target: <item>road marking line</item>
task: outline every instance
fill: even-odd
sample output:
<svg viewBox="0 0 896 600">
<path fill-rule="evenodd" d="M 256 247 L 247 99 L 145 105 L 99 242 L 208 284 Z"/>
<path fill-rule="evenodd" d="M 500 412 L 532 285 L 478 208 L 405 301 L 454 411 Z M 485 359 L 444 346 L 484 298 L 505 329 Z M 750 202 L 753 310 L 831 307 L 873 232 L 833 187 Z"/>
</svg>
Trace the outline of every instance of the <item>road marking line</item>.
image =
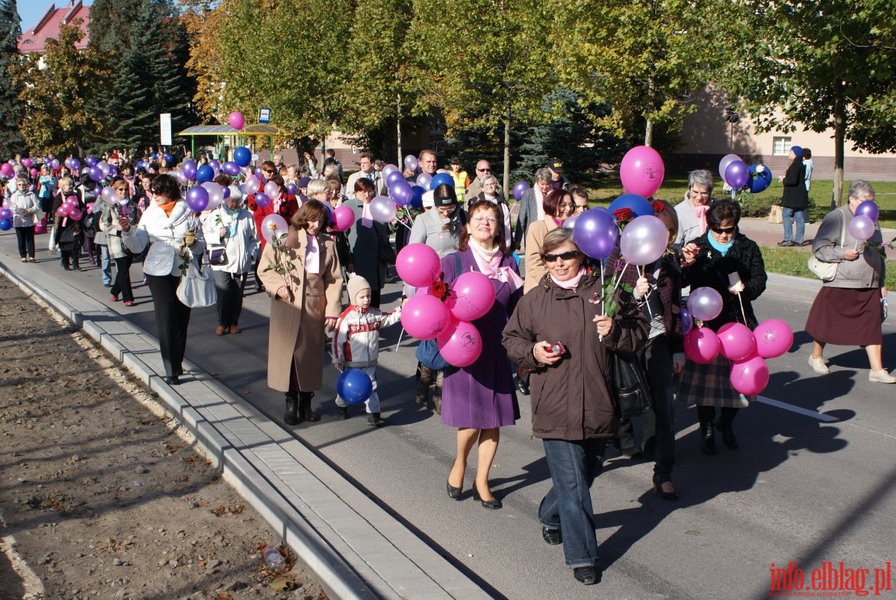
<svg viewBox="0 0 896 600">
<path fill-rule="evenodd" d="M 824 422 L 835 422 L 840 420 L 835 417 L 818 413 L 818 412 L 806 409 L 782 402 L 763 396 L 757 396 L 757 401 L 761 402 L 774 407 L 811 417 Z"/>
</svg>

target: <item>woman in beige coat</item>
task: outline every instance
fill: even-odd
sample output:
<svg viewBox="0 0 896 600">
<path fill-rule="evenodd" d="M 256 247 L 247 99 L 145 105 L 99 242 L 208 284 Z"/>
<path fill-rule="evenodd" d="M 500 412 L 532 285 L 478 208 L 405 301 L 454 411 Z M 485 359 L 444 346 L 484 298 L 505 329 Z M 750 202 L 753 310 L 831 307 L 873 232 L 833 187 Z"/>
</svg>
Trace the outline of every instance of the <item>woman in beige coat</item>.
<svg viewBox="0 0 896 600">
<path fill-rule="evenodd" d="M 320 420 L 311 410 L 312 393 L 322 387 L 325 331 L 333 328 L 341 311 L 342 278 L 334 242 L 321 232 L 329 217 L 322 203 L 316 200 L 309 200 L 293 215 L 288 233 L 283 241 L 267 243 L 262 254 L 259 275 L 265 288 L 272 296 L 268 356 L 268 387 L 286 393 L 285 422 L 290 425 Z"/>
<path fill-rule="evenodd" d="M 538 285 L 543 277 L 548 273 L 548 268 L 541 257 L 542 245 L 546 235 L 551 231 L 562 226 L 564 221 L 574 214 L 576 205 L 570 191 L 562 190 L 553 190 L 546 194 L 543 203 L 545 215 L 542 220 L 533 222 L 529 227 L 526 235 L 525 258 L 525 278 L 524 293 L 527 293 Z"/>
</svg>

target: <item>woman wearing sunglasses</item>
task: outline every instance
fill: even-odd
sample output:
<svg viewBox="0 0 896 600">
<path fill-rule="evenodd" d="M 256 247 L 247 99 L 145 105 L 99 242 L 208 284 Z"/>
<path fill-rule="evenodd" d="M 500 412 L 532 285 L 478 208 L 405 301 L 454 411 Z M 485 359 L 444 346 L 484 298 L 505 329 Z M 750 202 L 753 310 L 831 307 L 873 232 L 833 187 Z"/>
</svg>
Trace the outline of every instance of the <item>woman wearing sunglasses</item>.
<svg viewBox="0 0 896 600">
<path fill-rule="evenodd" d="M 541 502 L 538 512 L 544 541 L 550 545 L 563 544 L 566 565 L 580 582 L 587 585 L 597 583 L 599 578 L 596 568 L 598 548 L 590 489 L 592 482 L 601 471 L 605 446 L 615 436 L 619 423 L 613 410 L 610 351 L 633 352 L 647 340 L 648 321 L 629 293 L 617 294 L 619 309 L 614 316 L 603 315 L 600 301 L 601 281 L 599 275 L 585 269 L 583 255 L 575 243 L 571 230 L 556 227 L 544 237 L 541 256 L 549 274 L 521 299 L 503 332 L 503 343 L 510 359 L 531 371 L 532 433 L 542 440 L 553 485 Z"/>
<path fill-rule="evenodd" d="M 766 287 L 767 277 L 761 252 L 757 244 L 738 231 L 738 224 L 741 214 L 739 203 L 723 199 L 712 204 L 706 214 L 708 229 L 704 234 L 683 248 L 686 264 L 683 270 L 682 284 L 695 289 L 708 286 L 720 293 L 724 306 L 718 317 L 704 325 L 716 332 L 725 323 L 740 322 L 753 330 L 758 323 L 751 303 L 763 293 Z M 722 410 L 717 425 L 726 446 L 735 450 L 738 446 L 732 424 L 738 410 L 749 405 L 749 399 L 735 390 L 730 382 L 731 362 L 719 355 L 715 360 L 708 364 L 698 364 L 690 360 L 686 362 L 680 381 L 679 398 L 696 404 L 700 427 L 701 449 L 704 454 L 716 454 L 715 425 L 716 406 Z"/>
</svg>

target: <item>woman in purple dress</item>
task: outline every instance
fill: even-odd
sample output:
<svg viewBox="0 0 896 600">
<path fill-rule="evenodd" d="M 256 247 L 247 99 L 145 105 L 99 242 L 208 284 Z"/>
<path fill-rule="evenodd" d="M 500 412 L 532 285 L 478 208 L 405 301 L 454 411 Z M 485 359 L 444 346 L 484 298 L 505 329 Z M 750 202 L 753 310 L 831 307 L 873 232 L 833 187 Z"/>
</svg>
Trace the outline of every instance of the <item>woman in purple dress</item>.
<svg viewBox="0 0 896 600">
<path fill-rule="evenodd" d="M 457 454 L 447 482 L 448 497 L 460 500 L 468 455 L 478 440 L 477 472 L 473 486 L 473 498 L 489 509 L 501 509 L 502 503 L 491 493 L 488 477 L 498 446 L 501 426 L 513 425 L 520 415 L 512 377 L 513 370 L 501 341 L 502 331 L 523 291 L 517 265 L 505 243 L 503 221 L 497 205 L 480 200 L 470 207 L 467 225 L 461 234 L 457 252 L 442 258 L 443 279 L 450 286 L 463 272 L 478 271 L 488 276 L 494 285 L 496 296 L 494 304 L 486 315 L 473 322 L 482 337 L 482 352 L 477 361 L 465 368 L 449 367 L 446 371 L 443 388 L 441 421 L 445 424 L 457 428 Z"/>
</svg>

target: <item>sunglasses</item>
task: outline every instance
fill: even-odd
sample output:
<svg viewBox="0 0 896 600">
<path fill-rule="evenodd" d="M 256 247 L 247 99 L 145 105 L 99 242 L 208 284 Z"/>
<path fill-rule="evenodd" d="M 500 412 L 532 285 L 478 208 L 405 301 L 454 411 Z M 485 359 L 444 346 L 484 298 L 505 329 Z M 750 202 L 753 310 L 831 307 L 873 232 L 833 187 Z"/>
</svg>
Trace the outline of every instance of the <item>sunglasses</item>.
<svg viewBox="0 0 896 600">
<path fill-rule="evenodd" d="M 579 251 L 567 251 L 567 252 L 556 254 L 546 253 L 548 254 L 542 254 L 542 259 L 548 263 L 552 263 L 559 259 L 566 261 L 571 260 L 579 256 Z"/>
<path fill-rule="evenodd" d="M 723 228 L 713 227 L 712 226 L 712 231 L 719 234 L 731 234 L 735 232 L 736 228 L 736 227 Z"/>
<path fill-rule="evenodd" d="M 489 173 L 492 171 L 489 169 L 477 169 L 478 172 Z"/>
</svg>

